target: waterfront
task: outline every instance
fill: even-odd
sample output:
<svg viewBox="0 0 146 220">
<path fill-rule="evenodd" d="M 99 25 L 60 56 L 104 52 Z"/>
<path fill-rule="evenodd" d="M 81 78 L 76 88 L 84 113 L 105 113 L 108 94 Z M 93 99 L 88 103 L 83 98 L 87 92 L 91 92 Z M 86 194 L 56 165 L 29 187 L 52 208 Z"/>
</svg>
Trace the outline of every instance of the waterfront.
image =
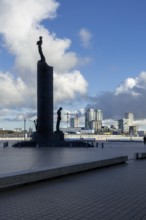
<svg viewBox="0 0 146 220">
<path fill-rule="evenodd" d="M 143 137 L 136 136 L 132 136 L 118 135 L 104 135 L 88 134 L 65 134 L 65 138 L 68 139 L 95 139 L 97 141 L 103 141 L 101 140 L 106 141 L 114 140 L 125 141 L 132 141 L 130 140 L 137 141 L 143 141 Z"/>
<path fill-rule="evenodd" d="M 132 136 L 118 135 L 105 135 L 89 134 L 65 134 L 65 139 L 95 139 L 96 141 L 105 140 L 103 141 L 108 140 L 106 141 L 111 140 L 121 140 L 125 141 L 123 140 L 132 141 L 130 140 L 137 141 L 143 141 L 143 137 L 136 136 Z M 14 137 L 10 136 L 4 136 L 2 137 L 1 135 L 0 140 L 1 141 L 9 140 L 14 141 L 12 140 L 16 141 L 19 140 L 17 141 L 30 140 L 30 138 L 19 137 L 15 136 Z"/>
</svg>

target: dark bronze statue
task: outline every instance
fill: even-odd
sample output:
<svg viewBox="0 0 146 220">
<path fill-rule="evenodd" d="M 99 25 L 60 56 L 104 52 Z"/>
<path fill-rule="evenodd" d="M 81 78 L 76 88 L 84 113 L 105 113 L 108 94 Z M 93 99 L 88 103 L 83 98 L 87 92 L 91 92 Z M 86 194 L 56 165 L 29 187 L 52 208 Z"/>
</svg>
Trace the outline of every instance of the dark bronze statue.
<svg viewBox="0 0 146 220">
<path fill-rule="evenodd" d="M 42 36 L 39 37 L 39 42 L 38 40 L 36 44 L 38 45 L 38 50 L 41 58 L 42 59 L 40 60 L 45 62 L 45 57 L 42 51 L 42 45 L 43 41 L 42 40 Z"/>
<path fill-rule="evenodd" d="M 34 125 L 35 123 L 36 132 L 38 129 L 38 120 L 36 120 L 38 119 L 34 120 Z"/>
<path fill-rule="evenodd" d="M 60 107 L 57 112 L 57 117 L 56 130 L 58 133 L 60 131 L 59 126 L 60 128 L 61 115 L 61 113 L 62 107 Z"/>
</svg>

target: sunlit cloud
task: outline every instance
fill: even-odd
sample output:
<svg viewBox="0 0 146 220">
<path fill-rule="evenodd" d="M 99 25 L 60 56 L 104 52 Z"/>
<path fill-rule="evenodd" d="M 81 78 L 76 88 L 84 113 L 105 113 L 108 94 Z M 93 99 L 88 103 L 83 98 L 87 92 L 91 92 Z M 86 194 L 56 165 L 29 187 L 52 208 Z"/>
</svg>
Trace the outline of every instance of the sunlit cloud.
<svg viewBox="0 0 146 220">
<path fill-rule="evenodd" d="M 146 72 L 141 72 L 137 77 L 133 78 L 128 78 L 115 89 L 115 91 L 111 92 L 105 92 L 96 96 L 97 97 L 89 97 L 88 102 L 89 103 L 86 108 L 94 107 L 102 110 L 104 117 L 104 119 L 117 119 L 115 120 L 121 119 L 126 112 L 133 112 L 136 120 L 146 118 L 146 99 L 145 101 L 146 93 Z"/>
<path fill-rule="evenodd" d="M 24 1 L 16 0 L 6 1 L 0 0 L 0 35 L 3 41 L 2 43 L 9 55 L 13 57 L 14 63 L 11 69 L 6 72 L 0 71 L 0 106 L 4 108 L 14 109 L 15 108 L 29 108 L 36 109 L 36 85 L 37 63 L 40 58 L 39 55 L 36 43 L 39 36 L 43 36 L 43 43 L 42 48 L 48 64 L 54 68 L 54 104 L 56 105 L 61 102 L 75 98 L 86 94 L 88 85 L 81 72 L 76 67 L 79 62 L 78 56 L 75 52 L 70 50 L 71 44 L 71 39 L 65 38 L 62 39 L 56 36 L 56 34 L 49 31 L 43 24 L 44 19 L 53 19 L 57 18 L 57 10 L 60 4 L 55 0 L 28 0 Z"/>
</svg>

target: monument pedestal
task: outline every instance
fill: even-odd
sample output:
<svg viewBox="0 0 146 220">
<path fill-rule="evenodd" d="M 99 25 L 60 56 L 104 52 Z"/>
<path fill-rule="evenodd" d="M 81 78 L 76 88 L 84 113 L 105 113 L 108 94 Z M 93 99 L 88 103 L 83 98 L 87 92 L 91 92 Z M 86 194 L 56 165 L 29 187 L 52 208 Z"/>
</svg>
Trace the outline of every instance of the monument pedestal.
<svg viewBox="0 0 146 220">
<path fill-rule="evenodd" d="M 64 133 L 61 131 L 55 131 L 53 135 L 55 136 L 53 137 L 57 140 L 55 141 L 64 141 Z"/>
<path fill-rule="evenodd" d="M 38 61 L 37 70 L 37 117 L 36 132 L 33 133 L 33 135 L 32 139 L 36 142 L 38 146 L 47 146 L 45 147 L 51 146 L 49 147 L 60 144 L 62 145 L 64 142 L 64 133 L 61 131 L 57 131 L 53 133 L 53 67 L 48 66 L 46 62 L 44 61 Z"/>
<path fill-rule="evenodd" d="M 43 61 L 38 61 L 37 68 L 37 133 L 41 134 L 45 134 L 52 135 L 53 133 L 53 67 L 49 66 Z"/>
<path fill-rule="evenodd" d="M 38 145 L 40 147 L 51 147 L 58 146 L 60 143 L 61 145 L 65 144 L 64 137 L 64 133 L 60 131 L 61 132 L 55 132 L 51 135 L 45 134 L 46 133 L 42 134 L 38 133 L 39 132 L 34 132 L 32 138 L 36 143 L 36 145 Z"/>
<path fill-rule="evenodd" d="M 49 66 L 48 66 L 46 62 L 42 60 L 39 60 L 37 66 L 37 118 L 36 131 L 33 135 L 33 140 L 41 146 L 41 143 L 46 144 L 53 141 L 54 140 L 53 129 L 53 67 Z"/>
<path fill-rule="evenodd" d="M 94 146 L 88 143 L 84 143 L 83 141 L 77 140 L 79 141 L 74 141 L 70 140 L 66 141 L 64 139 L 64 133 L 60 131 L 58 133 L 56 130 L 52 136 L 48 135 L 46 135 L 42 134 L 42 135 L 36 132 L 33 133 L 33 140 L 35 140 L 36 146 L 37 147 L 92 147 Z"/>
</svg>

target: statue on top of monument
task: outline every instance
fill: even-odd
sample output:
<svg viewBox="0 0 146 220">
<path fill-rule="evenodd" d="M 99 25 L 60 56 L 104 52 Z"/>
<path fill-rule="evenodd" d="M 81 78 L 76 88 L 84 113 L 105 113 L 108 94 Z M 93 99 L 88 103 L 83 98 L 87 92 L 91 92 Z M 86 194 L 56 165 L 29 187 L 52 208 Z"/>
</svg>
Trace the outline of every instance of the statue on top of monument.
<svg viewBox="0 0 146 220">
<path fill-rule="evenodd" d="M 42 45 L 43 41 L 42 40 L 42 36 L 39 37 L 39 42 L 38 40 L 36 44 L 38 45 L 38 50 L 41 58 L 42 59 L 40 60 L 45 62 L 45 57 L 42 51 Z"/>
</svg>

